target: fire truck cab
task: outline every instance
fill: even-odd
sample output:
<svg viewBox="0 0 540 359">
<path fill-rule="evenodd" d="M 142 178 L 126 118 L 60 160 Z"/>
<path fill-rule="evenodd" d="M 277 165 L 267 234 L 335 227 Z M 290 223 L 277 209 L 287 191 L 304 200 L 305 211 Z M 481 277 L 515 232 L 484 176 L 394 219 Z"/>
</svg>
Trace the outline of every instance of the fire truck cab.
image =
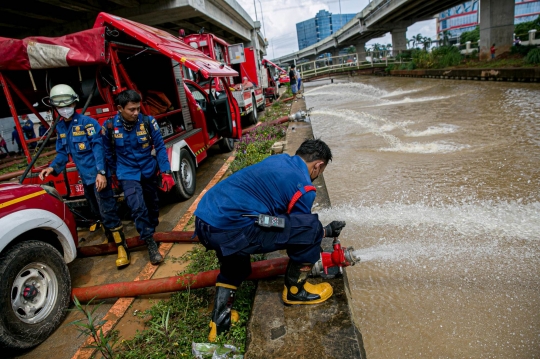
<svg viewBox="0 0 540 359">
<path fill-rule="evenodd" d="M 175 200 L 189 199 L 195 192 L 195 167 L 207 157 L 207 149 L 217 143 L 223 151 L 229 152 L 233 150 L 233 140 L 241 137 L 240 110 L 230 90 L 229 78 L 239 75 L 237 71 L 210 58 L 167 32 L 106 13 L 100 13 L 92 29 L 55 38 L 33 37 L 21 40 L 0 38 L 0 84 L 7 101 L 0 104 L 0 117 L 12 116 L 15 120 L 24 151 L 30 164 L 33 155 L 28 146 L 33 140 L 25 141 L 18 119 L 20 115 L 34 113 L 47 128 L 48 124 L 38 112 L 49 109 L 41 102 L 55 84 L 68 84 L 78 93 L 80 101 L 77 107 L 78 113 L 85 104 L 85 115 L 95 118 L 101 124 L 116 114 L 115 95 L 127 89 L 134 89 L 142 95 L 141 112 L 152 116 L 158 121 L 167 150 L 176 185 L 171 194 Z M 63 174 L 45 179 L 45 184 L 52 186 L 75 207 L 78 202 L 84 202 L 82 183 L 74 163 L 69 163 Z M 32 168 L 23 183 L 42 184 L 37 175 L 45 166 Z M 55 112 L 56 121 L 63 120 Z"/>
<path fill-rule="evenodd" d="M 242 117 L 246 119 L 246 124 L 256 124 L 258 121 L 258 111 L 262 111 L 266 104 L 265 98 L 270 98 L 272 101 L 277 98 L 278 88 L 267 67 L 262 66 L 258 60 L 255 51 L 254 47 L 246 47 L 242 44 L 237 44 L 231 45 L 222 39 L 212 34 L 203 32 L 179 37 L 188 45 L 196 49 L 201 51 L 213 59 L 236 70 L 239 75 L 230 77 L 229 81 L 232 93 L 238 104 Z"/>
</svg>

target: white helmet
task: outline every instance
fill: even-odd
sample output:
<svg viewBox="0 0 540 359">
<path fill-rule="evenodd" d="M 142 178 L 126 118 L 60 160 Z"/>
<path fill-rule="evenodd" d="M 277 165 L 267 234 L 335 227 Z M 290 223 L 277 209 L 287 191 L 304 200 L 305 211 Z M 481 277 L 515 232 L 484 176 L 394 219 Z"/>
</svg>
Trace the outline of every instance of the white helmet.
<svg viewBox="0 0 540 359">
<path fill-rule="evenodd" d="M 46 97 L 42 100 L 45 105 L 50 106 L 59 107 L 63 107 L 71 105 L 74 101 L 79 101 L 79 97 L 71 87 L 63 84 L 60 84 L 53 87 L 50 91 L 50 96 Z"/>
</svg>

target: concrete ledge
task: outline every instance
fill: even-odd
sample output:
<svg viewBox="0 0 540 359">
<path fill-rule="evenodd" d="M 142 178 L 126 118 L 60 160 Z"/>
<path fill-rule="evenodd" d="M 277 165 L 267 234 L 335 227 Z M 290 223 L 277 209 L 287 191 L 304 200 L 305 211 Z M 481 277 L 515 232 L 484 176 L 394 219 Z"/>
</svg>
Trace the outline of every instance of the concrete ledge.
<svg viewBox="0 0 540 359">
<path fill-rule="evenodd" d="M 531 67 L 529 68 L 511 68 L 489 69 L 473 69 L 469 68 L 465 69 L 431 69 L 409 70 L 394 70 L 390 71 L 390 75 L 394 76 L 409 77 L 437 78 L 442 79 L 471 80 L 511 81 L 528 82 L 536 82 L 540 81 L 540 67 Z"/>
<path fill-rule="evenodd" d="M 334 294 L 328 301 L 317 305 L 307 305 L 285 306 L 282 300 L 283 277 L 259 281 L 247 330 L 247 349 L 244 357 L 250 359 L 258 358 L 262 359 L 277 358 L 365 359 L 365 354 L 361 335 L 355 326 L 349 304 L 350 295 L 345 278 L 340 276 L 332 279 L 310 278 L 311 283 L 329 282 L 333 286 Z M 311 124 L 304 122 L 290 122 L 287 131 L 287 142 L 284 152 L 292 155 L 304 140 L 313 136 Z M 317 188 L 317 195 L 314 206 L 314 210 L 331 206 L 322 174 L 314 183 Z M 305 109 L 305 102 L 301 99 L 292 102 L 291 113 Z M 284 251 L 269 253 L 268 258 L 273 258 L 286 255 Z M 331 240 L 323 240 L 323 250 L 331 249 Z"/>
</svg>

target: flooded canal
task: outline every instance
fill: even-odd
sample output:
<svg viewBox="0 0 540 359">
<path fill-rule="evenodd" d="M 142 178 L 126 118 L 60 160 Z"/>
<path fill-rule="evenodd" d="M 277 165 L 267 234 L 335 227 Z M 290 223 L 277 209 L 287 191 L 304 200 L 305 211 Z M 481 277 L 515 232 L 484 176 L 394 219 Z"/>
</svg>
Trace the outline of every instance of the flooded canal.
<svg viewBox="0 0 540 359">
<path fill-rule="evenodd" d="M 333 208 L 320 214 L 323 223 L 337 218 L 348 222 L 341 236 L 343 244 L 354 246 L 363 261 L 348 270 L 355 321 L 362 335 L 368 359 L 391 358 L 540 358 L 540 87 L 536 84 L 462 81 L 361 76 L 350 79 L 308 83 L 305 88 L 307 107 L 314 107 L 312 121 L 314 133 L 330 145 L 335 158 L 324 174 Z"/>
</svg>

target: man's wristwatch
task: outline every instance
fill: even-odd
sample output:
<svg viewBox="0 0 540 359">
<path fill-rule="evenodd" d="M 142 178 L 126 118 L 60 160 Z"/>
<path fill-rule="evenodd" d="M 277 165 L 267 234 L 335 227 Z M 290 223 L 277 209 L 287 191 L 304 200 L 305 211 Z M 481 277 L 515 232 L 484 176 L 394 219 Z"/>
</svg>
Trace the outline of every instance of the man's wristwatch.
<svg viewBox="0 0 540 359">
<path fill-rule="evenodd" d="M 106 175 L 106 171 L 104 170 L 100 170 L 99 169 L 98 174 L 105 176 Z"/>
</svg>

